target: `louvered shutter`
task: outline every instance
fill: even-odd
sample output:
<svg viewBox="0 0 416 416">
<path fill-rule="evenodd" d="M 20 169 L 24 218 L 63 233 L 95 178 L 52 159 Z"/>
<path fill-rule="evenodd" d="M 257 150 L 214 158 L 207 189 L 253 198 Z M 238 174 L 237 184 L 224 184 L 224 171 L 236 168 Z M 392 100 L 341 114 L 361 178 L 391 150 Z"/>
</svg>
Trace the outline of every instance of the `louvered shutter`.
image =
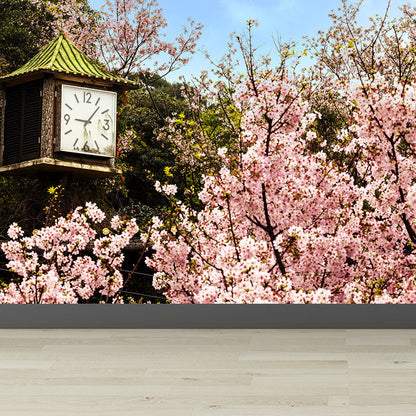
<svg viewBox="0 0 416 416">
<path fill-rule="evenodd" d="M 38 158 L 40 154 L 40 147 L 39 140 L 41 132 L 42 99 L 41 94 L 42 84 L 42 80 L 38 80 L 6 89 L 5 129 L 4 144 L 4 154 L 3 163 L 6 165 L 32 159 Z"/>
<path fill-rule="evenodd" d="M 22 126 L 22 94 L 23 90 L 20 86 L 18 87 L 10 88 L 6 90 L 5 126 L 4 137 L 4 151 L 3 162 L 5 165 L 18 162 L 20 157 L 20 150 Z"/>
<path fill-rule="evenodd" d="M 42 104 L 41 91 L 42 85 L 39 81 L 26 84 L 24 91 L 24 105 L 23 112 L 24 116 L 21 154 L 21 161 L 34 159 L 39 157 L 41 129 L 41 120 Z"/>
</svg>

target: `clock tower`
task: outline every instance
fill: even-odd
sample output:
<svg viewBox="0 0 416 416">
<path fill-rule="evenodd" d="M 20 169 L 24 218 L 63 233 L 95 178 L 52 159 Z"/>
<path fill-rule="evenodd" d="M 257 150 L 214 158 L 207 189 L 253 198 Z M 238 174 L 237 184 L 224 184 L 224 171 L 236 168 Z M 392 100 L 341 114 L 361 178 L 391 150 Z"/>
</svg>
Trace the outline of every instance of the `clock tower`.
<svg viewBox="0 0 416 416">
<path fill-rule="evenodd" d="M 0 174 L 31 175 L 41 172 L 60 173 L 89 178 L 104 177 L 119 173 L 114 164 L 116 149 L 117 93 L 127 90 L 140 88 L 137 83 L 116 76 L 107 71 L 80 51 L 62 34 L 19 69 L 0 78 L 0 87 L 3 91 L 0 143 Z"/>
</svg>

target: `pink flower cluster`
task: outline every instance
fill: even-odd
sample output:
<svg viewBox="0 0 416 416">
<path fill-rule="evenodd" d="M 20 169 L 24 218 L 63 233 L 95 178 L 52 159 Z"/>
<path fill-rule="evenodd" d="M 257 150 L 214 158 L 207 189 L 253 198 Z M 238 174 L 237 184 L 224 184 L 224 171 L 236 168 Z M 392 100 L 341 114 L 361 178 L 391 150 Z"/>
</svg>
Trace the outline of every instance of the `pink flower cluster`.
<svg viewBox="0 0 416 416">
<path fill-rule="evenodd" d="M 390 86 L 381 78 L 375 78 L 374 84 L 364 87 L 346 86 L 344 93 L 351 103 L 352 119 L 348 130 L 341 132 L 351 142 L 346 150 L 351 157 L 364 184 L 358 184 L 348 172 L 328 159 L 324 153 L 311 153 L 307 145 L 316 136 L 310 126 L 316 116 L 301 97 L 295 83 L 286 76 L 270 72 L 254 74 L 250 82 L 240 84 L 234 103 L 242 112 L 240 140 L 247 149 L 239 155 L 239 163 L 227 163 L 227 152 L 219 150 L 224 163 L 221 171 L 203 177 L 203 189 L 198 196 L 205 206 L 201 212 L 193 212 L 182 203 L 173 201 L 177 209 L 176 217 L 167 226 L 158 218 L 154 218 L 150 233 L 154 253 L 146 263 L 158 272 L 154 275 L 154 286 L 175 303 L 413 303 L 416 299 L 416 231 L 415 197 L 416 169 L 415 151 L 416 141 L 416 84 Z"/>
<path fill-rule="evenodd" d="M 103 25 L 99 23 L 102 21 L 102 15 L 98 12 L 88 8 L 83 0 L 65 0 L 65 2 L 59 2 L 59 4 L 52 0 L 41 0 L 41 1 L 54 16 L 55 20 L 56 32 L 63 31 L 68 38 L 79 48 L 89 56 L 94 59 L 98 58 L 99 51 L 96 44 L 98 40 L 102 38 L 103 34 Z M 36 4 L 39 0 L 30 0 Z"/>
<path fill-rule="evenodd" d="M 136 137 L 136 133 L 132 130 L 128 130 L 118 137 L 117 144 L 117 155 L 120 156 L 124 155 L 128 153 L 133 150 L 134 137 L 135 138 Z"/>
<path fill-rule="evenodd" d="M 189 19 L 187 24 L 173 42 L 164 41 L 166 34 L 162 31 L 167 27 L 167 23 L 156 0 L 107 0 L 100 11 L 94 10 L 83 0 L 68 0 L 58 3 L 53 0 L 30 0 L 35 4 L 41 1 L 54 16 L 56 32 L 63 31 L 72 42 L 90 57 L 105 63 L 108 69 L 116 72 L 125 77 L 132 73 L 143 72 L 157 72 L 164 75 L 184 65 L 189 61 L 189 57 L 195 52 L 197 42 L 201 35 L 202 25 Z M 164 62 L 158 63 L 156 57 L 162 54 Z"/>
<path fill-rule="evenodd" d="M 155 188 L 158 192 L 163 193 L 168 196 L 174 196 L 177 192 L 177 186 L 172 184 L 169 184 L 161 185 L 159 181 L 156 181 L 155 184 Z"/>
<path fill-rule="evenodd" d="M 18 276 L 0 294 L 0 303 L 76 303 L 81 299 L 87 299 L 97 294 L 103 296 L 106 301 L 120 301 L 116 295 L 123 285 L 123 279 L 120 269 L 124 258 L 121 251 L 138 230 L 135 220 L 121 220 L 115 216 L 111 221 L 112 231 L 105 229 L 107 236 L 99 237 L 96 230 L 105 218 L 105 214 L 94 203 L 87 203 L 84 209 L 80 207 L 65 218 L 61 217 L 57 219 L 54 225 L 34 231 L 32 236 L 26 238 L 17 223 L 10 226 L 8 233 L 11 240 L 1 245 L 8 261 L 7 267 Z M 91 245 L 94 256 L 85 254 Z"/>
<path fill-rule="evenodd" d="M 195 52 L 196 43 L 201 34 L 202 25 L 190 20 L 184 28 L 182 33 L 178 35 L 175 42 L 168 42 L 163 40 L 166 35 L 163 30 L 167 27 L 167 23 L 162 14 L 162 10 L 156 0 L 126 0 L 122 1 L 116 0 L 107 0 L 103 9 L 103 20 L 101 26 L 102 36 L 97 40 L 99 44 L 98 53 L 100 59 L 104 61 L 109 68 L 114 69 L 124 76 L 128 76 L 131 72 L 152 72 L 167 73 L 187 63 L 190 55 Z M 167 54 L 167 60 L 163 63 L 158 63 L 155 58 L 161 54 Z M 144 65 L 152 63 L 153 71 Z"/>
</svg>

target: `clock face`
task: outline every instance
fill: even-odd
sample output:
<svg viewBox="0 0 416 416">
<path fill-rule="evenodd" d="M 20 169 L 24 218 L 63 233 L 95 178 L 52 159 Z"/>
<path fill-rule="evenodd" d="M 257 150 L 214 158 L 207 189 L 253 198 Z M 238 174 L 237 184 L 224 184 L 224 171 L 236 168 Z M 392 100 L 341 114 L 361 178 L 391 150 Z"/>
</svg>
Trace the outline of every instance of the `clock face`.
<svg viewBox="0 0 416 416">
<path fill-rule="evenodd" d="M 82 153 L 96 156 L 115 157 L 116 139 L 116 93 L 112 92 L 87 88 L 66 85 L 62 85 L 61 118 L 61 141 L 60 150 L 68 152 Z"/>
</svg>

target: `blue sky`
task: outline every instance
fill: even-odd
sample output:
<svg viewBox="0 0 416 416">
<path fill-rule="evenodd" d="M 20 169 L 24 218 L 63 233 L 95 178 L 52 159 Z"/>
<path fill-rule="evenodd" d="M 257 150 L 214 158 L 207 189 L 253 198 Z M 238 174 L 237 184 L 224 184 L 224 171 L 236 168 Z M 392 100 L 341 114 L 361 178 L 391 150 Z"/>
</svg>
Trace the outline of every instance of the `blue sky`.
<svg viewBox="0 0 416 416">
<path fill-rule="evenodd" d="M 199 43 L 200 48 L 208 51 L 214 59 L 218 59 L 225 53 L 231 32 L 243 33 L 246 19 L 255 19 L 260 23 L 255 32 L 255 43 L 260 46 L 263 53 L 274 53 L 273 36 L 279 35 L 283 41 L 293 40 L 302 43 L 302 37 L 306 35 L 313 37 L 317 34 L 318 30 L 326 30 L 330 25 L 331 21 L 328 15 L 332 9 L 338 8 L 341 3 L 339 0 L 158 0 L 159 4 L 168 23 L 167 36 L 172 39 L 180 32 L 188 17 L 204 25 L 203 34 Z M 192 74 L 198 75 L 202 69 L 209 69 L 209 66 L 202 53 L 198 53 L 184 69 L 169 76 L 168 80 L 173 81 L 177 79 L 179 75 L 185 75 L 188 80 Z M 361 16 L 363 25 L 371 15 L 383 13 L 388 0 L 364 0 Z M 407 2 L 404 0 L 392 0 L 390 16 L 398 14 L 398 6 Z M 90 0 L 90 5 L 98 10 L 105 0 Z"/>
</svg>

